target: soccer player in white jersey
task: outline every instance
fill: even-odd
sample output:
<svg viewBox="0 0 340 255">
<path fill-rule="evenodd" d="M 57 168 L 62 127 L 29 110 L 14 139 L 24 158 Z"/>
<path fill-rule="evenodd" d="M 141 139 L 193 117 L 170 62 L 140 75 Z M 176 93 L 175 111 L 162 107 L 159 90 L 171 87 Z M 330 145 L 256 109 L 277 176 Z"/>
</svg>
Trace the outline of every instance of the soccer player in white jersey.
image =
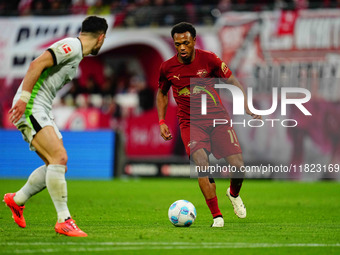
<svg viewBox="0 0 340 255">
<path fill-rule="evenodd" d="M 32 61 L 26 74 L 14 98 L 12 107 L 9 112 L 10 114 L 10 119 L 21 132 L 25 141 L 29 142 L 30 150 L 36 151 L 45 164 L 34 170 L 29 177 L 27 182 L 20 190 L 15 193 L 7 193 L 4 197 L 4 201 L 11 210 L 15 221 L 20 227 L 25 228 L 26 224 L 23 214 L 24 206 L 28 199 L 42 190 L 46 187 L 56 208 L 58 218 L 55 227 L 55 232 L 68 236 L 86 237 L 88 235 L 79 229 L 71 217 L 67 204 L 67 187 L 65 178 L 65 174 L 67 170 L 67 154 L 62 141 L 62 136 L 55 124 L 51 112 L 52 102 L 56 95 L 57 91 L 63 87 L 66 83 L 73 79 L 80 62 L 84 56 L 91 55 L 97 55 L 100 49 L 103 44 L 108 26 L 106 20 L 102 18 L 94 16 L 89 16 L 83 21 L 79 37 L 63 39 L 53 44 L 43 53 L 39 57 Z"/>
</svg>

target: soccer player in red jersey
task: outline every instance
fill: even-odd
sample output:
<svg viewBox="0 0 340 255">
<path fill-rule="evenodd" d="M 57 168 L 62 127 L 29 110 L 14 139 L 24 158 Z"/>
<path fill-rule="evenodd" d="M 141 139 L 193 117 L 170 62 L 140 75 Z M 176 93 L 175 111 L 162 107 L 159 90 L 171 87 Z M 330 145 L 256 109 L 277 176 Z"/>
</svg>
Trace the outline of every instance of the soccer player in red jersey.
<svg viewBox="0 0 340 255">
<path fill-rule="evenodd" d="M 160 68 L 159 87 L 157 95 L 157 106 L 161 135 L 165 141 L 172 139 L 172 136 L 165 122 L 165 118 L 168 101 L 168 91 L 172 86 L 173 95 L 178 106 L 177 116 L 178 116 L 182 139 L 188 156 L 197 166 L 204 167 L 209 166 L 209 160 L 208 156 L 211 152 L 218 159 L 224 158 L 230 165 L 240 169 L 244 164 L 242 156 L 242 151 L 237 139 L 236 133 L 230 125 L 218 125 L 214 128 L 212 121 L 202 120 L 193 117 L 193 112 L 197 111 L 201 111 L 200 106 L 195 109 L 190 109 L 191 100 L 198 94 L 197 90 L 203 89 L 211 94 L 218 93 L 213 89 L 214 83 L 208 82 L 203 86 L 197 86 L 193 90 L 190 86 L 190 78 L 222 78 L 229 84 L 236 86 L 242 90 L 245 100 L 245 112 L 258 120 L 261 116 L 253 114 L 248 108 L 247 103 L 247 98 L 241 85 L 224 62 L 213 53 L 195 48 L 196 38 L 196 30 L 190 23 L 182 22 L 173 27 L 171 33 L 177 53 L 176 55 L 163 63 Z M 207 173 L 198 172 L 198 182 L 214 220 L 212 227 L 224 227 L 224 220 L 219 208 L 216 193 L 216 185 L 214 179 L 209 177 Z M 227 190 L 227 194 L 234 208 L 235 214 L 240 218 L 246 218 L 246 209 L 239 195 L 243 180 L 243 178 L 231 178 L 230 182 L 230 186 Z M 223 118 L 230 120 L 229 115 L 220 101 L 216 100 L 215 105 L 208 111 L 216 118 Z"/>
</svg>

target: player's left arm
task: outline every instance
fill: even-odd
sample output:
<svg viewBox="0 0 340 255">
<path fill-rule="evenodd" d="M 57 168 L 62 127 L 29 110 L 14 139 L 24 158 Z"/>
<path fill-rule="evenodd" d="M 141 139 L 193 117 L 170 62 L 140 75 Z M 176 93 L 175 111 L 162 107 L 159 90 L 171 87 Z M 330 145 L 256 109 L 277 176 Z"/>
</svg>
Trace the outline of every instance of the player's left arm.
<svg viewBox="0 0 340 255">
<path fill-rule="evenodd" d="M 156 98 L 156 104 L 159 118 L 160 130 L 162 138 L 166 141 L 173 139 L 169 129 L 169 128 L 165 122 L 165 117 L 167 109 L 168 103 L 168 93 L 165 94 L 159 87 Z"/>
<path fill-rule="evenodd" d="M 258 115 L 251 112 L 248 107 L 248 103 L 247 94 L 245 92 L 243 87 L 238 80 L 232 73 L 229 78 L 227 78 L 226 82 L 229 84 L 233 85 L 239 88 L 242 92 L 244 96 L 244 107 L 247 114 L 251 116 L 255 119 L 262 119 L 261 115 Z"/>
</svg>

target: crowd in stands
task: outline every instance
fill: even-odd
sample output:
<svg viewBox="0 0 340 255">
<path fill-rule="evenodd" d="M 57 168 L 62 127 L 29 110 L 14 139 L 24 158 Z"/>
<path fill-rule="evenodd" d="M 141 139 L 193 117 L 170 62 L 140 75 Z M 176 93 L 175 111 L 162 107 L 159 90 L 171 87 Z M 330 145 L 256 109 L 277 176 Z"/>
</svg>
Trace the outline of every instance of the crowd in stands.
<svg viewBox="0 0 340 255">
<path fill-rule="evenodd" d="M 105 65 L 100 61 L 95 58 L 84 58 L 80 66 L 80 71 L 81 75 L 66 86 L 65 90 L 65 94 L 59 94 L 55 104 L 77 108 L 96 108 L 101 110 L 103 114 L 110 115 L 113 122 L 112 128 L 116 129 L 121 120 L 131 117 L 140 115 L 144 112 L 154 108 L 154 104 L 155 92 L 151 89 L 144 76 L 129 69 L 127 63 L 123 61 L 119 62 L 115 69 L 108 65 Z"/>
<path fill-rule="evenodd" d="M 228 11 L 257 11 L 277 9 L 294 9 L 317 8 L 340 8 L 340 0 L 236 0 L 193 0 L 189 1 L 169 0 L 9 0 L 0 0 L 0 16 L 48 15 L 75 15 L 79 14 L 94 15 L 99 15 L 116 14 L 116 26 L 148 26 L 152 25 L 157 26 L 168 25 L 172 25 L 176 23 L 180 20 L 186 20 L 198 24 L 208 24 L 212 22 L 222 13 Z"/>
</svg>

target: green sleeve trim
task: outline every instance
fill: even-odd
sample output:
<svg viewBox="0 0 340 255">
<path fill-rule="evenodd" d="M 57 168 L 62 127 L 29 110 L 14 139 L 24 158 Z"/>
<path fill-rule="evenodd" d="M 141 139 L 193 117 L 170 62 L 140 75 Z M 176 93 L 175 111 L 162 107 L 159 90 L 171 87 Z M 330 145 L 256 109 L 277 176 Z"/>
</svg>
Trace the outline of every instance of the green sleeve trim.
<svg viewBox="0 0 340 255">
<path fill-rule="evenodd" d="M 42 74 L 40 76 L 38 80 L 34 86 L 32 91 L 30 99 L 27 104 L 26 107 L 25 113 L 25 117 L 27 121 L 33 129 L 33 126 L 29 117 L 32 115 L 32 111 L 35 97 L 36 97 L 43 83 L 46 79 L 48 76 L 50 72 L 50 68 L 49 68 L 45 70 L 44 70 Z"/>
</svg>

